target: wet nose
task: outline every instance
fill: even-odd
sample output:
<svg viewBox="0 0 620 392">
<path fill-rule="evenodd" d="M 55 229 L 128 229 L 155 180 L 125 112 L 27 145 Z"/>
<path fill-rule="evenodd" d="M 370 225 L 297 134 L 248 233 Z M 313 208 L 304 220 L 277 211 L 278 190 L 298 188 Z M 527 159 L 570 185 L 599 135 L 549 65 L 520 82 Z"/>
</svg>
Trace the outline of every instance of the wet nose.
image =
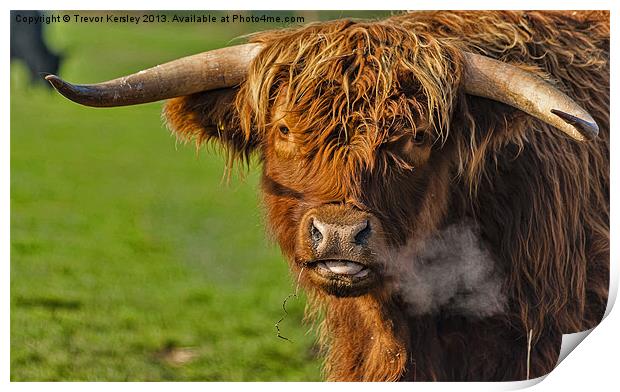
<svg viewBox="0 0 620 392">
<path fill-rule="evenodd" d="M 370 223 L 367 219 L 363 219 L 358 222 L 343 224 L 329 223 L 322 221 L 316 217 L 311 217 L 310 233 L 310 238 L 315 248 L 320 248 L 325 246 L 334 245 L 350 246 L 351 244 L 361 246 L 367 245 L 372 231 Z"/>
</svg>

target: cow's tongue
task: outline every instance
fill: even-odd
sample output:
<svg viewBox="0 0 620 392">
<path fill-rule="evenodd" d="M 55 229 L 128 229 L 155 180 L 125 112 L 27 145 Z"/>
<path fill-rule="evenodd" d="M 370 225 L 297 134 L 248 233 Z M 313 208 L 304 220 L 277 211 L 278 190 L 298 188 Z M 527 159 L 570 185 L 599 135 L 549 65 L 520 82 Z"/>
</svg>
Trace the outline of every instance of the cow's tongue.
<svg viewBox="0 0 620 392">
<path fill-rule="evenodd" d="M 350 275 L 354 275 L 361 271 L 364 267 L 357 263 L 346 261 L 326 261 L 322 263 L 321 267 L 324 265 L 326 269 L 327 269 L 333 273 L 337 274 Z"/>
</svg>

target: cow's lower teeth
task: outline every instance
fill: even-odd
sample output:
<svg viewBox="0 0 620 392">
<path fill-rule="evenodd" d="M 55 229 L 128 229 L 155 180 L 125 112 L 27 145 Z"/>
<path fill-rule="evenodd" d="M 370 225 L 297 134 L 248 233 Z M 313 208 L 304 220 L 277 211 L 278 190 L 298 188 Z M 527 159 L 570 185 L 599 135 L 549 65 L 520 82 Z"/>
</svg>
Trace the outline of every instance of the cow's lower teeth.
<svg viewBox="0 0 620 392">
<path fill-rule="evenodd" d="M 346 261 L 326 261 L 324 264 L 332 273 L 344 275 L 354 275 L 358 273 L 364 269 L 364 267 L 358 263 Z"/>
<path fill-rule="evenodd" d="M 356 278 L 361 278 L 367 276 L 370 271 L 362 265 L 354 262 L 344 261 L 325 261 L 323 262 L 318 262 L 316 265 L 317 270 L 326 272 L 330 272 L 337 275 L 346 276 L 350 276 Z"/>
</svg>

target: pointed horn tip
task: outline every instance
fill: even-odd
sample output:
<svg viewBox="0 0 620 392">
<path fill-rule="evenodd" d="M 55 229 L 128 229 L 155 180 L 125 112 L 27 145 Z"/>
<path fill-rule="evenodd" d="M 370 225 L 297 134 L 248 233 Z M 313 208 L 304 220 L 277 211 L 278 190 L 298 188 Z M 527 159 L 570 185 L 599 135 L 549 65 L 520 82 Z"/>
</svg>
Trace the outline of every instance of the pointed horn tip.
<svg viewBox="0 0 620 392">
<path fill-rule="evenodd" d="M 41 72 L 40 75 L 41 77 L 51 84 L 54 88 L 58 90 L 59 88 L 67 83 L 65 82 L 59 77 L 53 74 L 49 73 Z"/>
<path fill-rule="evenodd" d="M 585 120 L 581 118 L 559 110 L 553 109 L 552 108 L 551 112 L 562 119 L 566 123 L 576 128 L 578 132 L 582 135 L 585 140 L 592 140 L 598 137 L 599 130 L 598 126 L 594 120 L 590 118 L 591 121 Z"/>
</svg>

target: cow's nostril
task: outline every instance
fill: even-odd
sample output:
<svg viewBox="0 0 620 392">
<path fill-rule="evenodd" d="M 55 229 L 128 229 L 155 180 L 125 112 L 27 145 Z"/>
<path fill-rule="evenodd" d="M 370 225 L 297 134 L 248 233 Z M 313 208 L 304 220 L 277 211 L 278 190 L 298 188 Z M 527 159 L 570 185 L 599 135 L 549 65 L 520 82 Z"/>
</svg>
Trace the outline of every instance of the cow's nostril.
<svg viewBox="0 0 620 392">
<path fill-rule="evenodd" d="M 367 220 L 364 227 L 354 236 L 354 241 L 356 245 L 366 245 L 370 236 L 371 232 L 370 222 Z"/>
<path fill-rule="evenodd" d="M 323 240 L 323 236 L 320 230 L 316 226 L 314 220 L 311 224 L 310 233 L 312 242 L 315 244 L 318 244 Z"/>
</svg>

